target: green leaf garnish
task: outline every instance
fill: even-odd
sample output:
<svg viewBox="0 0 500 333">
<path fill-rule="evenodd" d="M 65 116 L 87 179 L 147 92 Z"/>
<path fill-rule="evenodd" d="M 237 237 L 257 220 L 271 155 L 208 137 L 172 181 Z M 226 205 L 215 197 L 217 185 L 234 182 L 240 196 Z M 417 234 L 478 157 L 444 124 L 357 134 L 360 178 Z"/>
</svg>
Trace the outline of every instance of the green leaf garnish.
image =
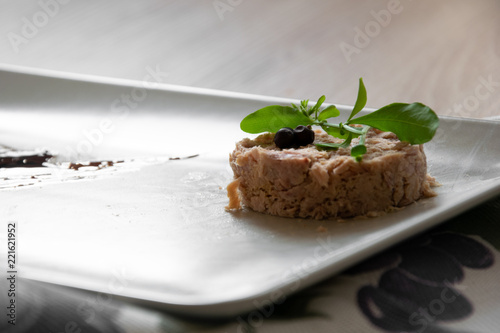
<svg viewBox="0 0 500 333">
<path fill-rule="evenodd" d="M 318 118 L 318 114 L 317 113 L 322 104 L 325 100 L 326 99 L 325 95 L 322 95 L 318 100 L 314 107 L 309 111 L 308 115 L 311 115 L 314 111 L 315 115 L 315 118 Z"/>
<path fill-rule="evenodd" d="M 350 133 L 354 139 L 360 135 L 361 135 L 362 130 L 358 130 L 351 127 L 343 126 L 338 126 L 340 125 L 334 126 L 337 124 L 323 123 L 325 124 L 321 124 L 322 129 L 330 135 L 337 138 L 343 139 L 347 139 L 349 135 Z"/>
<path fill-rule="evenodd" d="M 367 150 L 366 146 L 362 144 L 358 144 L 358 145 L 352 147 L 351 150 L 351 156 L 359 156 L 365 154 Z"/>
<path fill-rule="evenodd" d="M 325 132 L 334 137 L 342 139 L 346 139 L 348 137 L 348 133 L 344 131 L 343 130 L 343 134 L 341 134 L 341 129 L 338 127 L 332 127 L 324 125 L 321 125 L 322 128 Z"/>
<path fill-rule="evenodd" d="M 351 156 L 355 157 L 358 162 L 361 161 L 362 157 L 367 151 L 367 149 L 365 145 L 363 144 L 359 144 L 354 146 L 351 148 Z"/>
<path fill-rule="evenodd" d="M 331 118 L 336 117 L 340 115 L 340 111 L 334 105 L 330 105 L 322 111 L 321 112 L 318 117 L 318 120 L 323 121 L 329 118 Z"/>
<path fill-rule="evenodd" d="M 324 95 L 320 97 L 314 107 L 309 107 L 309 100 L 302 100 L 300 105 L 284 106 L 275 105 L 262 108 L 246 116 L 240 123 L 240 128 L 247 133 L 255 134 L 265 132 L 275 132 L 284 127 L 294 128 L 300 125 L 314 125 L 319 126 L 328 134 L 344 140 L 340 143 L 319 142 L 314 144 L 320 149 L 330 150 L 349 147 L 353 138 L 359 137 L 359 143 L 351 148 L 351 156 L 360 162 L 367 149 L 365 144 L 366 134 L 371 127 L 384 131 L 389 131 L 395 133 L 401 141 L 406 141 L 412 144 L 422 144 L 432 139 L 439 125 L 439 118 L 429 107 L 419 103 L 408 104 L 402 103 L 393 103 L 363 116 L 354 118 L 364 107 L 367 101 L 367 94 L 362 78 L 359 78 L 359 88 L 356 102 L 346 122 L 338 124 L 327 122 L 328 119 L 338 117 L 340 112 L 333 104 L 321 110 L 321 106 L 326 99 Z M 363 126 L 351 126 L 355 124 Z"/>
<path fill-rule="evenodd" d="M 347 136 L 346 140 L 341 143 L 318 143 L 315 145 L 319 148 L 326 150 L 336 150 L 339 148 L 345 148 L 349 147 L 353 137 L 352 133 L 349 133 Z"/>
<path fill-rule="evenodd" d="M 359 85 L 357 99 L 355 103 L 354 107 L 348 119 L 348 121 L 350 120 L 365 107 L 367 100 L 367 96 L 366 89 L 363 82 L 362 78 L 360 78 L 359 81 Z"/>
<path fill-rule="evenodd" d="M 357 118 L 350 121 L 350 123 L 368 125 L 383 131 L 387 131 L 395 133 L 401 141 L 406 141 L 412 144 L 422 144 L 430 141 L 433 137 L 439 125 L 439 120 L 436 114 L 428 107 L 420 103 L 407 104 L 401 103 L 393 103 L 366 115 Z"/>
<path fill-rule="evenodd" d="M 284 127 L 289 127 L 294 128 L 299 125 L 308 125 L 313 124 L 313 120 L 302 113 L 293 107 L 272 105 L 272 106 L 265 107 L 254 112 L 245 117 L 240 124 L 240 128 L 245 132 L 255 134 L 265 132 L 275 132 Z"/>
</svg>

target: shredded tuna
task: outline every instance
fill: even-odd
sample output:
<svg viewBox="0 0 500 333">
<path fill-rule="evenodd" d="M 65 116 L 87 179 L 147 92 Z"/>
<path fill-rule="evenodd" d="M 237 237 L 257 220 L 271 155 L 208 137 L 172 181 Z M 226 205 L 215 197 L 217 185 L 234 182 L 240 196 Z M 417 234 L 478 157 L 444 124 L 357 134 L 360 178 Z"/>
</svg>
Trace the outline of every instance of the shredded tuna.
<svg viewBox="0 0 500 333">
<path fill-rule="evenodd" d="M 238 209 L 241 204 L 258 212 L 287 217 L 316 218 L 344 218 L 362 215 L 367 216 L 378 216 L 392 209 L 410 204 L 421 198 L 437 195 L 431 187 L 438 185 L 427 173 L 426 157 L 422 145 L 413 145 L 399 141 L 393 133 L 383 132 L 373 129 L 368 132 L 366 141 L 367 151 L 360 163 L 350 156 L 350 149 L 340 149 L 336 151 L 320 151 L 313 144 L 296 149 L 279 149 L 273 142 L 273 134 L 263 134 L 253 140 L 247 138 L 237 143 L 236 148 L 230 156 L 230 163 L 236 180 L 228 186 L 228 194 L 230 201 L 228 209 Z M 317 130 L 315 142 L 340 142 L 342 141 Z M 358 143 L 356 138 L 352 144 Z"/>
<path fill-rule="evenodd" d="M 227 186 L 227 190 L 229 199 L 229 205 L 225 207 L 227 211 L 228 210 L 237 210 L 242 208 L 239 196 L 238 190 L 239 182 L 240 184 L 239 179 L 235 179 Z"/>
</svg>

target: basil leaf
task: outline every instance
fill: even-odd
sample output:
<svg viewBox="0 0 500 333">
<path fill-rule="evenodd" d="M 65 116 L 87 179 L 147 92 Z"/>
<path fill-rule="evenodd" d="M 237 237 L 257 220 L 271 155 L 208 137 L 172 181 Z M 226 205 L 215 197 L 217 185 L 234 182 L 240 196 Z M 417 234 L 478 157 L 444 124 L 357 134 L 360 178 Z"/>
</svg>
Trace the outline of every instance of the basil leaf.
<svg viewBox="0 0 500 333">
<path fill-rule="evenodd" d="M 351 156 L 356 157 L 364 155 L 367 151 L 367 149 L 365 145 L 363 144 L 359 144 L 357 145 L 352 147 L 351 150 Z"/>
<path fill-rule="evenodd" d="M 334 143 L 326 143 L 318 142 L 320 143 L 315 143 L 315 146 L 320 149 L 323 150 L 338 150 L 338 148 L 343 144 L 341 143 L 336 144 Z"/>
<path fill-rule="evenodd" d="M 315 109 L 319 109 L 319 106 L 320 108 L 323 102 L 324 102 L 326 98 L 325 95 L 322 95 L 318 100 L 316 104 L 313 108 Z"/>
<path fill-rule="evenodd" d="M 353 133 L 349 133 L 347 136 L 347 138 L 341 143 L 324 143 L 322 142 L 314 144 L 317 146 L 315 147 L 317 147 L 324 150 L 336 150 L 339 148 L 345 148 L 349 147 L 353 137 Z"/>
<path fill-rule="evenodd" d="M 359 79 L 359 83 L 358 94 L 357 99 L 353 109 L 348 119 L 348 121 L 363 109 L 366 104 L 367 100 L 367 93 L 362 78 Z"/>
<path fill-rule="evenodd" d="M 310 109 L 308 115 L 310 115 L 314 112 L 318 110 L 320 110 L 319 109 L 326 98 L 325 95 L 322 95 L 318 100 L 316 104 Z"/>
<path fill-rule="evenodd" d="M 299 125 L 309 125 L 313 123 L 313 120 L 306 116 L 302 113 L 292 107 L 273 105 L 258 110 L 250 114 L 243 119 L 240 124 L 241 130 L 248 133 L 255 134 L 265 132 L 275 132 L 284 127 L 294 128 Z"/>
<path fill-rule="evenodd" d="M 328 134 L 337 138 L 345 139 L 348 138 L 349 134 L 351 134 L 353 138 L 357 138 L 360 134 L 356 134 L 348 131 L 344 129 L 342 132 L 341 129 L 337 127 L 335 127 L 323 125 L 324 126 L 321 126 L 324 131 L 328 133 Z"/>
<path fill-rule="evenodd" d="M 340 111 L 334 105 L 330 105 L 322 111 L 321 112 L 318 117 L 319 122 L 320 121 L 323 121 L 329 118 L 331 118 L 336 117 L 340 115 Z"/>
<path fill-rule="evenodd" d="M 404 104 L 406 103 L 393 103 L 366 115 L 354 119 L 348 122 L 354 124 L 362 124 L 371 126 L 383 131 L 387 131 L 395 133 L 401 141 L 406 141 L 412 144 L 422 144 L 432 139 L 439 125 L 439 119 L 435 113 L 428 107 L 420 103 Z"/>
<path fill-rule="evenodd" d="M 336 127 L 322 126 L 321 126 L 323 130 L 329 134 L 330 135 L 337 138 L 346 139 L 348 136 L 349 134 L 350 133 L 344 130 L 342 135 L 340 129 Z"/>
</svg>

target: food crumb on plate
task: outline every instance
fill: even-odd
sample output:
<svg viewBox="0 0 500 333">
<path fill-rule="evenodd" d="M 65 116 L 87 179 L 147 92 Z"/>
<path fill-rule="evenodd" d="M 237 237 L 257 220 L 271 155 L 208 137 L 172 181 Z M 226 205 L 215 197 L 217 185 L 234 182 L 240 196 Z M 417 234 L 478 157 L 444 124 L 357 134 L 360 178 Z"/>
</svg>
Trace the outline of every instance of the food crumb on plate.
<svg viewBox="0 0 500 333">
<path fill-rule="evenodd" d="M 323 226 L 319 226 L 316 230 L 318 232 L 326 232 L 329 230 Z"/>
</svg>

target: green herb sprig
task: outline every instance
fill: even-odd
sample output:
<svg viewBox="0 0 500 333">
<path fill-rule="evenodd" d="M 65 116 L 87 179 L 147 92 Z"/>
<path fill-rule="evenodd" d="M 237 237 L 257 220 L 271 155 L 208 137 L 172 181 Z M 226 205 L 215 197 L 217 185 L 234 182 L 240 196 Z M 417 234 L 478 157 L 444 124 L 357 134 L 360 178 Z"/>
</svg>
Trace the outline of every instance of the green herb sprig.
<svg viewBox="0 0 500 333">
<path fill-rule="evenodd" d="M 357 100 L 347 120 L 343 123 L 330 123 L 328 119 L 338 117 L 341 113 L 333 104 L 323 109 L 321 107 L 326 98 L 322 95 L 314 106 L 309 106 L 309 100 L 302 100 L 300 105 L 283 106 L 275 105 L 265 107 L 250 114 L 241 121 L 240 128 L 247 133 L 256 134 L 264 132 L 275 132 L 284 127 L 294 128 L 300 125 L 314 125 L 319 126 L 330 135 L 345 140 L 340 143 L 332 143 L 322 142 L 314 144 L 320 149 L 333 150 L 350 147 L 352 139 L 360 137 L 359 143 L 351 148 L 351 155 L 360 161 L 367 150 L 365 144 L 366 134 L 371 127 L 396 134 L 401 141 L 406 141 L 412 144 L 422 144 L 432 139 L 439 125 L 439 119 L 434 111 L 427 106 L 420 103 L 407 104 L 403 103 L 396 103 L 390 104 L 363 116 L 355 117 L 365 106 L 367 101 L 367 94 L 362 78 L 360 78 Z"/>
</svg>

